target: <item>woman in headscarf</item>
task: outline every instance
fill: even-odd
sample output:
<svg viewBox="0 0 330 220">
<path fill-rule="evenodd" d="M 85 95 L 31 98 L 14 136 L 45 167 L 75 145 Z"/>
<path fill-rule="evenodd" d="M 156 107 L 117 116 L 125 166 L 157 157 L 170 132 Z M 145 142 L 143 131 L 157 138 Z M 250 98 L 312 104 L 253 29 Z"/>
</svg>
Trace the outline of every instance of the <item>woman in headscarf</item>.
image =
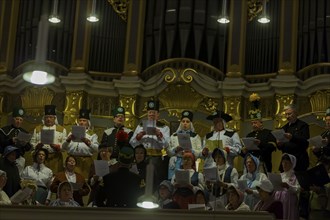
<svg viewBox="0 0 330 220">
<path fill-rule="evenodd" d="M 260 163 L 258 158 L 249 153 L 245 156 L 244 163 L 246 169 L 246 173 L 241 176 L 238 182 L 238 185 L 240 185 L 240 182 L 246 182 L 247 187 L 248 188 L 244 189 L 245 194 L 245 198 L 244 201 L 250 208 L 252 210 L 257 202 L 260 200 L 259 193 L 256 188 L 256 184 L 261 181 L 267 179 L 268 179 L 266 175 L 267 174 L 261 173 L 259 171 L 259 165 Z"/>
<path fill-rule="evenodd" d="M 6 172 L 2 170 L 0 170 L 0 205 L 10 205 L 12 204 L 11 201 L 5 191 L 2 190 L 5 185 L 6 185 L 7 179 Z"/>
<path fill-rule="evenodd" d="M 230 186 L 228 189 L 227 193 L 228 199 L 228 203 L 225 208 L 226 210 L 235 211 L 250 211 L 250 210 L 249 206 L 244 203 L 244 193 L 238 189 L 234 186 Z"/>
<path fill-rule="evenodd" d="M 300 187 L 297 179 L 295 175 L 294 170 L 296 163 L 296 158 L 295 156 L 290 154 L 284 153 L 281 160 L 281 164 L 283 171 L 281 174 L 282 182 L 282 187 L 283 187 L 281 191 L 276 191 L 275 194 L 275 198 L 279 200 L 283 203 L 283 219 L 290 219 L 294 220 L 299 219 L 298 198 L 299 189 Z"/>
<path fill-rule="evenodd" d="M 193 120 L 193 113 L 185 109 L 182 113 L 180 124 L 176 132 L 172 134 L 170 138 L 169 149 L 169 154 L 171 157 L 169 161 L 168 179 L 171 179 L 174 174 L 176 170 L 180 169 L 182 165 L 182 157 L 185 152 L 192 152 L 196 159 L 200 156 L 202 149 L 202 144 L 200 136 L 196 133 L 192 122 Z M 188 146 L 184 146 L 180 145 L 181 140 L 185 139 L 185 135 L 189 137 L 191 145 L 189 149 Z"/>
<path fill-rule="evenodd" d="M 73 189 L 70 183 L 66 181 L 59 183 L 59 185 L 57 191 L 57 199 L 53 201 L 48 205 L 51 206 L 57 206 L 74 207 L 80 207 L 79 203 L 74 200 L 73 197 Z"/>
</svg>

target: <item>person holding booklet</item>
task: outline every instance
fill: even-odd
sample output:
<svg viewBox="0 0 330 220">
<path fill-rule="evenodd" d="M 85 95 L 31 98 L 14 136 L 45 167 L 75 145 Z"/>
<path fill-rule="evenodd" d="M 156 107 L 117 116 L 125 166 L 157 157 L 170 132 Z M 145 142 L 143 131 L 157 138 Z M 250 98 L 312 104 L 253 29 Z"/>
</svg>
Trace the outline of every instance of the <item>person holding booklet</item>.
<svg viewBox="0 0 330 220">
<path fill-rule="evenodd" d="M 249 112 L 249 117 L 251 121 L 252 128 L 252 132 L 249 133 L 245 136 L 248 138 L 241 138 L 244 146 L 242 149 L 242 155 L 244 158 L 246 154 L 249 153 L 259 158 L 260 162 L 260 167 L 263 173 L 272 172 L 272 154 L 276 149 L 277 145 L 276 144 L 276 138 L 272 135 L 271 130 L 264 128 L 262 119 L 261 110 L 259 109 L 260 103 L 260 98 L 258 94 L 252 93 L 249 98 L 249 99 L 252 104 L 252 108 Z"/>
<path fill-rule="evenodd" d="M 24 156 L 25 152 L 30 150 L 33 146 L 30 144 L 30 140 L 32 136 L 32 135 L 28 133 L 29 132 L 22 128 L 22 126 L 24 119 L 25 111 L 23 108 L 19 107 L 14 107 L 12 113 L 12 122 L 11 124 L 4 127 L 0 128 L 0 154 L 3 154 L 5 147 L 10 145 L 18 148 L 20 152 L 20 156 L 16 159 L 17 166 L 19 170 L 20 174 L 21 173 L 25 166 L 25 160 Z"/>
<path fill-rule="evenodd" d="M 319 160 L 323 158 L 321 157 L 330 157 L 330 107 L 326 110 L 325 119 L 325 128 L 326 130 L 320 135 L 321 141 L 321 142 L 320 146 L 312 146 L 312 150 L 314 154 L 318 157 Z"/>
<path fill-rule="evenodd" d="M 263 180 L 264 180 L 268 179 L 266 175 L 266 174 L 259 172 L 259 167 L 260 163 L 259 159 L 251 154 L 248 153 L 244 159 L 244 164 L 246 169 L 246 173 L 241 176 L 238 181 L 238 188 L 244 192 L 245 192 L 245 196 L 244 201 L 250 208 L 252 211 L 255 205 L 260 199 L 258 190 L 256 188 L 257 183 Z"/>
<path fill-rule="evenodd" d="M 74 156 L 70 155 L 66 158 L 65 163 L 65 171 L 60 172 L 56 173 L 50 187 L 51 192 L 56 193 L 61 182 L 70 182 L 71 185 L 73 189 L 73 196 L 74 200 L 80 204 L 80 206 L 84 206 L 83 199 L 84 196 L 87 196 L 90 192 L 90 188 L 87 183 L 84 177 L 80 174 L 74 171 L 76 167 L 77 162 Z"/>
<path fill-rule="evenodd" d="M 73 188 L 70 182 L 64 181 L 59 184 L 57 190 L 57 199 L 50 202 L 49 206 L 54 206 L 71 207 L 80 207 L 80 204 L 74 200 L 73 193 L 74 193 Z"/>
<path fill-rule="evenodd" d="M 93 162 L 93 158 L 92 157 L 95 152 L 97 152 L 99 143 L 98 142 L 98 136 L 91 128 L 90 114 L 90 110 L 86 109 L 80 109 L 79 113 L 78 122 L 78 126 L 72 126 L 72 130 L 69 134 L 62 146 L 63 150 L 67 151 L 68 155 L 74 155 L 77 161 L 76 171 L 84 176 L 86 180 L 88 177 L 90 168 Z"/>
<path fill-rule="evenodd" d="M 281 164 L 283 171 L 281 174 L 282 184 L 281 183 L 282 188 L 275 191 L 275 196 L 274 194 L 275 199 L 279 200 L 282 202 L 283 206 L 283 219 L 294 220 L 299 220 L 298 198 L 300 187 L 299 183 L 296 177 L 294 172 L 294 168 L 296 164 L 296 157 L 290 154 L 284 154 L 282 155 Z M 272 181 L 270 177 L 269 177 L 271 182 Z"/>
<path fill-rule="evenodd" d="M 227 114 L 222 111 L 217 111 L 207 117 L 207 120 L 213 121 L 213 131 L 205 135 L 203 146 L 204 145 L 202 152 L 202 156 L 204 157 L 204 167 L 214 166 L 214 162 L 211 156 L 212 151 L 216 148 L 220 148 L 228 151 L 227 162 L 233 167 L 234 158 L 240 153 L 242 148 L 240 138 L 237 132 L 225 128 L 227 123 L 233 119 L 229 114 Z"/>
<path fill-rule="evenodd" d="M 156 189 L 159 185 L 161 181 L 168 179 L 168 165 L 169 159 L 167 155 L 167 150 L 169 145 L 170 137 L 170 130 L 168 126 L 163 123 L 159 121 L 159 101 L 149 100 L 147 103 L 147 119 L 142 122 L 137 126 L 131 139 L 129 143 L 134 148 L 139 145 L 143 144 L 147 151 L 148 160 L 151 160 L 155 168 L 156 166 L 155 179 L 153 189 Z"/>
<path fill-rule="evenodd" d="M 49 153 L 48 158 L 45 164 L 55 173 L 63 170 L 63 157 L 61 152 L 62 148 L 62 145 L 65 141 L 67 136 L 67 132 L 65 128 L 58 124 L 56 113 L 56 105 L 45 105 L 44 107 L 45 113 L 42 121 L 43 123 L 42 125 L 38 125 L 34 130 L 31 140 L 31 143 L 34 150 L 41 148 L 47 149 Z"/>
<path fill-rule="evenodd" d="M 182 156 L 184 152 L 192 152 L 197 159 L 200 155 L 202 150 L 202 144 L 200 136 L 196 133 L 192 122 L 193 120 L 193 112 L 186 110 L 184 110 L 181 115 L 181 119 L 180 124 L 176 132 L 171 135 L 170 140 L 169 149 L 168 151 L 171 157 L 169 161 L 168 179 L 171 179 L 176 170 L 181 168 L 182 164 Z"/>
</svg>

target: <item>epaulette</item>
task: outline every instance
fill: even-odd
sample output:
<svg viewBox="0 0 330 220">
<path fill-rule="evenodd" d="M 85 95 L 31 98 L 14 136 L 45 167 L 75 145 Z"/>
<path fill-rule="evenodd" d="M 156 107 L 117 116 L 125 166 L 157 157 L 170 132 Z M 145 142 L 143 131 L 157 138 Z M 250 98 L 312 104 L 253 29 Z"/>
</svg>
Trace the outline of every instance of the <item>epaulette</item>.
<svg viewBox="0 0 330 220">
<path fill-rule="evenodd" d="M 235 132 L 233 131 L 226 130 L 224 134 L 225 135 L 229 137 L 232 137 L 233 136 Z"/>
<path fill-rule="evenodd" d="M 213 136 L 213 132 L 208 133 L 206 135 L 206 139 L 208 139 L 212 137 Z"/>
<path fill-rule="evenodd" d="M 89 129 L 89 131 L 88 129 L 86 133 L 91 136 L 96 133 L 94 131 Z"/>
<path fill-rule="evenodd" d="M 161 122 L 162 121 L 157 121 L 156 124 L 157 127 L 162 127 L 166 126 L 165 123 Z"/>
</svg>

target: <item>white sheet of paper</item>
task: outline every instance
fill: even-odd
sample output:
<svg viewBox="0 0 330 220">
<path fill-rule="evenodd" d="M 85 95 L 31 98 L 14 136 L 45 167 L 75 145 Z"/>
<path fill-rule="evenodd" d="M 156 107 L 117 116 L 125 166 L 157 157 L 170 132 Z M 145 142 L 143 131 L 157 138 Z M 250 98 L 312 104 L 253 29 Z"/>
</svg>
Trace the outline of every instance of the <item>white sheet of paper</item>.
<svg viewBox="0 0 330 220">
<path fill-rule="evenodd" d="M 192 148 L 192 146 L 190 138 L 190 134 L 183 133 L 179 133 L 177 134 L 178 138 L 179 146 L 181 147 L 185 150 L 191 150 Z"/>
<path fill-rule="evenodd" d="M 46 144 L 54 144 L 54 142 L 55 130 L 50 130 L 42 129 L 41 132 L 41 143 Z"/>
<path fill-rule="evenodd" d="M 176 170 L 175 173 L 175 182 L 178 184 L 182 185 L 186 185 L 190 184 L 190 174 L 189 170 Z"/>
<path fill-rule="evenodd" d="M 319 148 L 323 146 L 324 144 L 323 145 L 323 140 L 322 136 L 318 135 L 318 136 L 313 137 L 309 139 L 308 140 L 311 146 L 319 147 Z"/>
<path fill-rule="evenodd" d="M 271 132 L 276 139 L 280 142 L 289 142 L 289 140 L 284 136 L 285 132 L 283 129 L 277 129 L 279 130 L 275 130 L 271 131 Z"/>
<path fill-rule="evenodd" d="M 239 189 L 244 192 L 246 188 L 247 189 L 248 188 L 247 184 L 247 180 L 239 180 L 241 179 L 237 180 L 238 186 Z"/>
<path fill-rule="evenodd" d="M 206 210 L 206 208 L 205 204 L 188 204 L 188 210 L 194 209 L 197 210 L 195 209 L 200 210 Z"/>
<path fill-rule="evenodd" d="M 154 120 L 144 120 L 143 123 L 143 129 L 146 133 L 148 135 L 156 135 L 156 121 Z"/>
<path fill-rule="evenodd" d="M 203 169 L 204 179 L 207 181 L 215 182 L 216 181 L 219 179 L 218 176 L 218 171 L 217 167 L 211 167 L 209 168 L 205 168 Z"/>
<path fill-rule="evenodd" d="M 85 138 L 86 134 L 86 128 L 82 126 L 73 125 L 72 128 L 72 132 L 71 132 L 74 137 L 73 141 L 78 142 L 82 142 L 82 138 Z"/>
<path fill-rule="evenodd" d="M 131 169 L 130 167 L 130 172 L 132 172 L 138 174 L 139 174 L 139 172 L 136 164 L 132 164 Z"/>
<path fill-rule="evenodd" d="M 109 166 L 107 161 L 103 160 L 94 160 L 95 172 L 96 175 L 102 177 L 109 173 Z"/>
<path fill-rule="evenodd" d="M 16 203 L 17 204 L 22 202 L 28 198 L 31 194 L 32 193 L 32 189 L 28 187 L 23 188 L 25 189 L 21 189 L 16 192 L 10 199 L 12 203 Z"/>
<path fill-rule="evenodd" d="M 269 171 L 267 174 L 268 178 L 273 185 L 274 186 L 274 190 L 278 190 L 279 191 L 283 189 L 282 184 L 282 179 L 280 174 L 273 173 L 269 173 Z"/>
<path fill-rule="evenodd" d="M 27 133 L 23 132 L 19 132 L 17 136 L 17 139 L 20 141 L 25 142 L 29 142 L 31 140 L 32 136 L 32 134 Z"/>
<path fill-rule="evenodd" d="M 256 145 L 255 140 L 256 142 L 256 138 L 251 137 L 247 137 L 245 138 L 241 138 L 241 140 L 244 146 L 249 150 L 260 150 L 260 148 Z"/>
</svg>

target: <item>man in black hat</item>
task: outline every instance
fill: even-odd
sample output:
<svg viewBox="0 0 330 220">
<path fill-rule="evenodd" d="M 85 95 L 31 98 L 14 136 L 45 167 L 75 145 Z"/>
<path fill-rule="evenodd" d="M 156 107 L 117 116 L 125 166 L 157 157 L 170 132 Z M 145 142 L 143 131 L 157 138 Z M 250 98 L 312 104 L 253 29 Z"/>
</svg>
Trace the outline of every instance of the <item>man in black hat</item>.
<svg viewBox="0 0 330 220">
<path fill-rule="evenodd" d="M 31 138 L 25 139 L 27 138 L 22 138 L 22 140 L 20 135 L 18 134 L 21 132 L 25 134 L 29 134 L 26 130 L 22 128 L 22 123 L 23 125 L 25 111 L 23 108 L 19 107 L 14 107 L 12 114 L 12 121 L 11 125 L 8 125 L 2 128 L 0 128 L 0 153 L 1 155 L 4 151 L 5 147 L 10 145 L 14 146 L 18 148 L 20 152 L 20 154 L 16 160 L 17 165 L 20 172 L 21 173 L 25 166 L 25 160 L 23 156 L 24 156 L 25 152 L 30 150 L 33 146 L 29 143 L 30 139 Z M 23 136 L 27 137 L 30 135 L 25 135 Z"/>
<path fill-rule="evenodd" d="M 131 146 L 127 145 L 121 148 L 119 152 L 118 158 L 119 166 L 118 170 L 111 172 L 103 177 L 103 185 L 96 194 L 96 199 L 95 197 L 97 207 L 107 207 L 130 208 L 136 208 L 137 206 L 138 199 L 143 193 L 143 187 L 142 180 L 140 176 L 134 173 L 129 170 L 134 159 L 134 150 Z"/>
<path fill-rule="evenodd" d="M 45 113 L 42 121 L 43 123 L 42 125 L 38 125 L 34 130 L 34 132 L 31 141 L 34 150 L 42 147 L 48 150 L 49 154 L 48 159 L 45 164 L 55 173 L 59 172 L 63 170 L 63 157 L 61 152 L 62 148 L 62 145 L 65 141 L 67 136 L 67 132 L 65 128 L 58 124 L 56 113 L 56 105 L 45 105 Z M 48 143 L 41 143 L 45 141 Z"/>
<path fill-rule="evenodd" d="M 242 146 L 241 145 L 240 138 L 237 132 L 224 128 L 226 127 L 226 123 L 232 120 L 231 116 L 222 111 L 217 111 L 210 115 L 205 119 L 213 121 L 213 131 L 207 134 L 206 133 L 204 147 L 202 153 L 203 156 L 206 157 L 204 167 L 213 166 L 214 162 L 210 154 L 215 148 L 221 148 L 226 151 L 228 155 L 227 160 L 230 165 L 233 166 L 234 159 L 241 151 Z"/>
<path fill-rule="evenodd" d="M 169 145 L 170 135 L 170 130 L 168 126 L 158 120 L 159 118 L 159 101 L 149 100 L 147 103 L 147 113 L 148 119 L 138 125 L 129 143 L 134 147 L 143 144 L 147 151 L 148 156 L 152 161 L 157 170 L 155 174 L 154 191 L 159 186 L 160 182 L 168 178 L 168 156 L 166 155 L 166 151 Z"/>
<path fill-rule="evenodd" d="M 129 142 L 134 132 L 130 129 L 125 127 L 124 122 L 125 124 L 125 109 L 120 106 L 115 107 L 112 112 L 113 118 L 113 127 L 109 128 L 105 130 L 102 137 L 101 144 L 107 146 L 112 147 L 113 149 L 111 157 L 113 159 L 118 159 L 118 156 L 120 148 Z"/>
<path fill-rule="evenodd" d="M 272 152 L 276 150 L 277 145 L 276 144 L 276 138 L 272 135 L 271 130 L 264 128 L 262 118 L 261 111 L 259 108 L 260 102 L 260 98 L 257 93 L 253 93 L 250 97 L 250 99 L 252 106 L 251 110 L 249 112 L 249 117 L 251 121 L 252 128 L 252 132 L 248 133 L 246 137 L 254 138 L 254 144 L 259 148 L 256 150 L 249 150 L 245 145 L 242 149 L 242 155 L 244 159 L 247 153 L 250 153 L 260 159 L 260 166 L 263 170 L 261 171 L 265 173 L 272 172 Z"/>
<path fill-rule="evenodd" d="M 78 122 L 78 126 L 83 127 L 84 129 L 84 136 L 79 138 L 74 136 L 73 131 L 69 133 L 69 135 L 66 139 L 62 146 L 63 150 L 67 151 L 68 154 L 75 156 L 76 160 L 76 171 L 85 177 L 85 179 L 88 179 L 89 175 L 90 168 L 93 162 L 93 158 L 92 157 L 94 153 L 98 151 L 98 145 L 99 147 L 98 139 L 98 135 L 91 129 L 90 114 L 90 110 L 86 109 L 80 109 L 79 113 Z M 73 129 L 77 128 L 73 125 Z"/>
</svg>

